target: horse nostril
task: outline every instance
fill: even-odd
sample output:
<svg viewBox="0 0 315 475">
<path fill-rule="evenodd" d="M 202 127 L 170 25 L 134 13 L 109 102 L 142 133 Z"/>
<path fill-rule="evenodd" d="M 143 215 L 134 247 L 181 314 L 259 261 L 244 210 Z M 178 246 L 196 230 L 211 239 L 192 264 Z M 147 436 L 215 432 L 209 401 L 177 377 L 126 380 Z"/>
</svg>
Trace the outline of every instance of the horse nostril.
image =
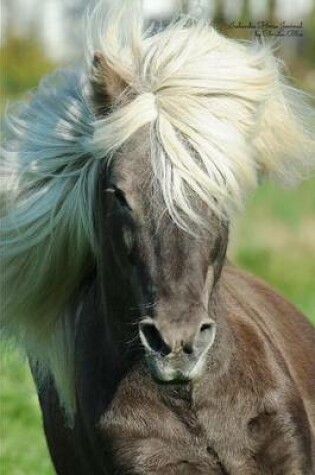
<svg viewBox="0 0 315 475">
<path fill-rule="evenodd" d="M 183 352 L 188 355 L 191 355 L 194 351 L 193 346 L 190 342 L 189 344 L 184 344 L 183 347 Z"/>
<path fill-rule="evenodd" d="M 202 325 L 200 329 L 201 334 L 202 333 L 212 329 L 212 324 L 210 323 L 206 323 L 202 324 Z"/>
<path fill-rule="evenodd" d="M 166 356 L 171 353 L 171 349 L 164 341 L 155 325 L 152 323 L 140 323 L 140 334 L 142 334 L 142 341 L 146 347 L 150 350 L 160 354 L 162 356 Z"/>
<path fill-rule="evenodd" d="M 201 324 L 199 332 L 199 336 L 197 339 L 197 345 L 200 349 L 204 348 L 208 348 L 209 349 L 212 345 L 213 344 L 216 332 L 216 325 L 214 321 L 208 321 Z"/>
</svg>

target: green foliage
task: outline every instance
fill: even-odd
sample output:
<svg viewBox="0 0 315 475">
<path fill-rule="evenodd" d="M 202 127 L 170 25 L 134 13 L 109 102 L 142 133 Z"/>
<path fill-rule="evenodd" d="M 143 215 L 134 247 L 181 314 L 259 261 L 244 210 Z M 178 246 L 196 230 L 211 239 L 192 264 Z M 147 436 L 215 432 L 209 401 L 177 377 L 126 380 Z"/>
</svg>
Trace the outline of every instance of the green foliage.
<svg viewBox="0 0 315 475">
<path fill-rule="evenodd" d="M 34 37 L 26 38 L 13 35 L 8 36 L 3 46 L 0 50 L 0 64 L 2 73 L 0 80 L 0 91 L 1 101 L 17 97 L 25 91 L 35 87 L 41 77 L 49 72 L 55 67 L 54 63 L 47 58 L 44 53 L 43 46 Z"/>
</svg>

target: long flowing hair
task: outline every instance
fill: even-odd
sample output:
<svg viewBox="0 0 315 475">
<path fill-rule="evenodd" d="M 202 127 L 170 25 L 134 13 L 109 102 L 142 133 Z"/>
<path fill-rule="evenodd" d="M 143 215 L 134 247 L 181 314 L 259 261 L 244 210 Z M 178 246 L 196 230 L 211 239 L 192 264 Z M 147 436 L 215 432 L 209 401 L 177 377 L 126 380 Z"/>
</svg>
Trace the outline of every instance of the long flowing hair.
<svg viewBox="0 0 315 475">
<path fill-rule="evenodd" d="M 74 340 L 73 317 L 80 309 L 80 284 L 97 261 L 94 214 L 97 184 L 104 162 L 115 159 L 115 152 L 144 125 L 149 125 L 152 175 L 163 196 L 165 206 L 175 223 L 189 232 L 194 227 L 207 225 L 190 197 L 197 196 L 215 213 L 229 220 L 242 205 L 246 196 L 261 180 L 271 177 L 283 182 L 290 182 L 304 175 L 315 163 L 314 112 L 305 95 L 288 84 L 280 61 L 276 59 L 270 46 L 235 41 L 224 37 L 203 21 L 181 15 L 167 27 L 158 31 L 145 30 L 141 2 L 117 0 L 106 12 L 101 2 L 87 15 L 87 65 L 81 70 L 64 70 L 45 78 L 33 95 L 6 116 L 6 138 L 2 148 L 0 209 L 1 213 L 1 329 L 4 334 L 17 338 L 37 364 L 43 379 L 48 372 L 53 375 L 63 405 L 69 415 L 75 413 L 73 362 Z M 110 68 L 127 86 L 109 107 L 104 117 L 95 114 L 91 98 L 92 61 L 95 51 L 101 52 Z"/>
</svg>

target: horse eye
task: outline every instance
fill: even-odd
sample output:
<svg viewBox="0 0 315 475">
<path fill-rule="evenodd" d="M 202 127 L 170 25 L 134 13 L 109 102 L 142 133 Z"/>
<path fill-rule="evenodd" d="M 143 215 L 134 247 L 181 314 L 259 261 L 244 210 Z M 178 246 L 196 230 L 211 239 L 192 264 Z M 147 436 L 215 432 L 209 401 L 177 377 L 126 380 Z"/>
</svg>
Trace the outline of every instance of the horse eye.
<svg viewBox="0 0 315 475">
<path fill-rule="evenodd" d="M 115 186 L 116 185 L 111 185 L 110 187 L 105 190 L 105 192 L 113 194 L 116 200 L 121 206 L 122 207 L 131 211 L 131 208 L 127 200 L 123 191 Z"/>
<path fill-rule="evenodd" d="M 119 202 L 121 206 L 128 208 L 130 211 L 131 209 L 126 199 L 125 195 L 122 190 L 121 190 L 117 188 L 115 190 L 115 196 L 118 201 Z"/>
<path fill-rule="evenodd" d="M 129 261 L 133 264 L 135 263 L 135 230 L 132 216 L 130 212 L 132 210 L 126 199 L 124 192 L 120 189 L 113 185 L 109 186 L 111 187 L 105 189 L 105 192 L 112 194 L 115 200 L 119 207 L 122 212 L 114 213 L 116 225 L 120 226 L 119 227 L 119 232 L 121 235 L 124 247 Z"/>
</svg>

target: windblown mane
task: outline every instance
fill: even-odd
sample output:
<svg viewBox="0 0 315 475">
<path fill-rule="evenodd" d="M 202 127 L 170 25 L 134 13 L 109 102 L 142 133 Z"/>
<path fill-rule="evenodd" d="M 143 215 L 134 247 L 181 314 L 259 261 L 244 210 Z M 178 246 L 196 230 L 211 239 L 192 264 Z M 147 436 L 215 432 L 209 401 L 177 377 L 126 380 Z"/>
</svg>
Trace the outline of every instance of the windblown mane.
<svg viewBox="0 0 315 475">
<path fill-rule="evenodd" d="M 114 157 L 116 150 L 144 125 L 150 124 L 151 158 L 153 176 L 162 191 L 165 205 L 176 224 L 189 231 L 193 225 L 206 226 L 191 197 L 196 195 L 219 216 L 230 219 L 234 212 L 241 207 L 245 196 L 262 178 L 272 176 L 288 182 L 314 164 L 314 141 L 311 132 L 315 112 L 306 102 L 305 95 L 287 84 L 281 73 L 280 63 L 267 46 L 241 43 L 225 38 L 204 22 L 181 17 L 162 31 L 153 34 L 144 31 L 140 1 L 129 2 L 116 1 L 115 6 L 105 14 L 100 3 L 88 17 L 87 66 L 85 72 L 63 71 L 44 80 L 34 94 L 14 113 L 7 116 L 7 134 L 1 157 L 1 174 L 7 184 L 1 191 L 2 208 L 1 229 L 1 323 L 2 331 L 19 339 L 33 359 L 38 360 L 44 375 L 47 368 L 53 374 L 63 403 L 69 412 L 74 412 L 72 368 L 73 336 L 69 314 L 78 305 L 80 285 L 86 274 L 96 265 L 97 251 L 93 221 L 97 183 L 103 162 Z M 129 86 L 104 118 L 94 115 L 89 82 L 94 51 L 101 51 L 109 66 Z"/>
</svg>

